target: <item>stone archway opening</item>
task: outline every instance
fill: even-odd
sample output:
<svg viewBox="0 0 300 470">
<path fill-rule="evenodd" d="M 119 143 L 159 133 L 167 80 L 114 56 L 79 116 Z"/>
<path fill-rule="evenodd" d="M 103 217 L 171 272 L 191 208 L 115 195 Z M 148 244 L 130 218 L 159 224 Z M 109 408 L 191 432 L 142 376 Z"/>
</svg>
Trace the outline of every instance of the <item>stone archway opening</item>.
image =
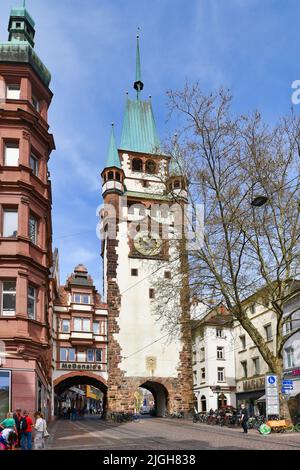
<svg viewBox="0 0 300 470">
<path fill-rule="evenodd" d="M 152 416 L 163 417 L 168 411 L 169 393 L 165 386 L 160 383 L 152 381 L 146 381 L 140 385 L 140 389 L 146 389 L 152 394 L 154 403 Z"/>
<path fill-rule="evenodd" d="M 107 387 L 103 379 L 99 378 L 94 374 L 85 374 L 71 373 L 65 375 L 54 381 L 54 395 L 55 399 L 54 408 L 54 412 L 55 416 L 69 418 L 72 409 L 77 409 L 76 415 L 84 416 L 97 414 L 105 417 L 107 405 Z"/>
</svg>

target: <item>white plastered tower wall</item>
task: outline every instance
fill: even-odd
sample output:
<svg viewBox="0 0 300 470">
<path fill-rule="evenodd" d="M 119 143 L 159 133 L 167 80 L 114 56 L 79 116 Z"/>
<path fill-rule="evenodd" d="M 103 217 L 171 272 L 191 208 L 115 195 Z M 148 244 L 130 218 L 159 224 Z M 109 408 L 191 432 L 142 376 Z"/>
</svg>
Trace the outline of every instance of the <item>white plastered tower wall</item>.
<svg viewBox="0 0 300 470">
<path fill-rule="evenodd" d="M 117 249 L 119 261 L 117 273 L 117 282 L 120 288 L 121 296 L 121 304 L 119 320 L 120 332 L 116 335 L 116 339 L 120 345 L 122 350 L 123 360 L 120 366 L 127 377 L 148 377 L 150 372 L 147 366 L 147 357 L 155 358 L 156 365 L 153 377 L 177 377 L 178 372 L 177 368 L 180 358 L 181 343 L 179 338 L 173 337 L 171 343 L 163 328 L 162 322 L 157 321 L 155 313 L 155 300 L 149 299 L 149 290 L 155 287 L 165 270 L 169 269 L 170 261 L 153 260 L 134 258 L 130 257 L 130 248 L 128 242 L 128 222 L 140 220 L 151 215 L 150 210 L 146 210 L 144 216 L 139 216 L 137 207 L 131 215 L 126 207 L 122 215 L 128 216 L 128 221 L 121 222 L 118 237 L 119 244 Z M 163 196 L 165 185 L 162 181 L 166 172 L 166 162 L 161 162 L 158 176 L 151 175 L 151 186 L 146 188 L 142 187 L 142 181 L 150 176 L 143 173 L 137 173 L 132 171 L 128 162 L 128 153 L 122 153 L 122 167 L 125 174 L 125 185 L 128 191 L 137 191 L 145 196 L 150 193 Z M 169 235 L 172 238 L 171 218 L 165 219 L 157 218 L 168 227 Z M 131 277 L 131 269 L 138 269 L 138 277 Z M 180 303 L 180 293 L 177 288 L 176 297 L 176 305 Z M 171 260 L 176 257 L 176 250 L 172 249 L 170 253 Z M 143 198 L 139 202 L 143 204 Z"/>
</svg>

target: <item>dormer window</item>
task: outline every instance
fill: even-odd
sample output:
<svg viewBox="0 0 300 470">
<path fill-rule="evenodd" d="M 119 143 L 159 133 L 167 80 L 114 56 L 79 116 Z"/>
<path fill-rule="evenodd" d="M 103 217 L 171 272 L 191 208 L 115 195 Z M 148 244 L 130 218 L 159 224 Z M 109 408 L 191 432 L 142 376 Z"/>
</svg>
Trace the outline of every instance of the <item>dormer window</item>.
<svg viewBox="0 0 300 470">
<path fill-rule="evenodd" d="M 79 304 L 90 304 L 90 295 L 86 294 L 76 293 L 73 296 L 73 302 Z"/>
<path fill-rule="evenodd" d="M 135 158 L 134 160 L 133 158 L 132 165 L 132 170 L 138 172 L 142 172 L 143 168 L 143 164 L 141 159 L 139 159 Z"/>
</svg>

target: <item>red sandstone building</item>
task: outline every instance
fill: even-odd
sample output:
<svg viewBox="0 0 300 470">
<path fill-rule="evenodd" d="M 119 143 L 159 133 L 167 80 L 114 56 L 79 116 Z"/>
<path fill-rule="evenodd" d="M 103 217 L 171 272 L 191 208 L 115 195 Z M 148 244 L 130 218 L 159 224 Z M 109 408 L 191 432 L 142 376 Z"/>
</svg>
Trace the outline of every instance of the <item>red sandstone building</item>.
<svg viewBox="0 0 300 470">
<path fill-rule="evenodd" d="M 47 164 L 51 153 L 55 146 L 53 137 L 49 132 L 47 113 L 53 96 L 49 88 L 50 74 L 34 51 L 35 24 L 25 7 L 12 8 L 9 23 L 9 40 L 0 44 L 0 338 L 2 351 L 0 361 L 0 419 L 9 408 L 22 407 L 30 412 L 39 409 L 49 415 L 51 396 L 51 374 L 50 327 L 51 321 L 49 308 L 50 298 L 49 276 L 52 263 L 51 186 Z"/>
<path fill-rule="evenodd" d="M 53 326 L 54 335 L 53 350 L 54 367 L 53 376 L 53 404 L 52 415 L 59 415 L 59 409 L 63 406 L 65 393 L 72 387 L 85 384 L 94 385 L 106 395 L 107 369 L 107 305 L 102 303 L 99 295 L 87 270 L 82 264 L 75 268 L 74 272 L 67 280 L 66 285 L 59 288 L 59 297 L 54 303 Z M 79 407 L 78 402 L 83 403 L 80 396 L 73 398 L 72 406 Z"/>
</svg>

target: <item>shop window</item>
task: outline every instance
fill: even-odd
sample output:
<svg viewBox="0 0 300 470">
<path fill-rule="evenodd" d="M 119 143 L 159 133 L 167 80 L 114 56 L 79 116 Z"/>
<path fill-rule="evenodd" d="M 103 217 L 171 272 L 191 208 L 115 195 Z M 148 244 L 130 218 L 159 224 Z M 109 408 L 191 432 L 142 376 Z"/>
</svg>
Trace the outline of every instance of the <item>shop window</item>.
<svg viewBox="0 0 300 470">
<path fill-rule="evenodd" d="M 1 293 L 1 315 L 4 316 L 14 316 L 16 312 L 16 281 L 14 280 L 5 280 L 0 283 Z"/>
<path fill-rule="evenodd" d="M 1 371 L 0 369 L 0 420 L 2 421 L 10 410 L 11 406 L 10 407 L 11 397 L 11 372 L 9 371 Z"/>
<path fill-rule="evenodd" d="M 4 209 L 3 212 L 3 223 L 2 236 L 5 238 L 16 238 L 18 233 L 18 210 L 16 209 Z"/>
<path fill-rule="evenodd" d="M 201 410 L 202 412 L 206 412 L 207 410 L 206 398 L 205 396 L 201 396 Z"/>
<path fill-rule="evenodd" d="M 142 160 L 138 159 L 133 159 L 132 164 L 132 170 L 138 172 L 142 172 L 143 168 L 143 164 Z"/>
</svg>

